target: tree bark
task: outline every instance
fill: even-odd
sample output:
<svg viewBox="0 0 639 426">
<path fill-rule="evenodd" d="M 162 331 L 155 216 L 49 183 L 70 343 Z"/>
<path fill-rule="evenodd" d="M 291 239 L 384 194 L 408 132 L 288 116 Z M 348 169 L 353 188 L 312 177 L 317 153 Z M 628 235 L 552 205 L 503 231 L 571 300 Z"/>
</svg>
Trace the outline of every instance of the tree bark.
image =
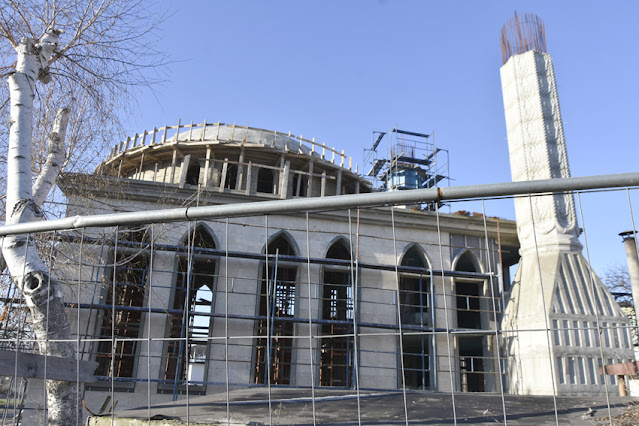
<svg viewBox="0 0 639 426">
<path fill-rule="evenodd" d="M 8 78 L 11 99 L 9 152 L 7 158 L 7 185 L 6 224 L 24 223 L 39 220 L 42 216 L 40 207 L 54 183 L 64 158 L 64 137 L 69 110 L 59 110 L 56 126 L 49 141 L 49 157 L 46 165 L 32 189 L 31 149 L 33 129 L 33 111 L 34 89 L 38 81 L 45 83 L 49 82 L 48 62 L 57 44 L 59 31 L 49 30 L 37 44 L 25 37 L 16 48 L 18 56 L 16 70 Z M 41 354 L 59 357 L 75 358 L 75 348 L 64 306 L 60 286 L 40 257 L 33 239 L 25 235 L 4 237 L 2 252 L 12 278 L 22 293 L 31 313 L 31 318 Z M 47 380 L 48 419 L 50 425 L 80 424 L 82 420 L 77 387 L 75 382 Z"/>
</svg>

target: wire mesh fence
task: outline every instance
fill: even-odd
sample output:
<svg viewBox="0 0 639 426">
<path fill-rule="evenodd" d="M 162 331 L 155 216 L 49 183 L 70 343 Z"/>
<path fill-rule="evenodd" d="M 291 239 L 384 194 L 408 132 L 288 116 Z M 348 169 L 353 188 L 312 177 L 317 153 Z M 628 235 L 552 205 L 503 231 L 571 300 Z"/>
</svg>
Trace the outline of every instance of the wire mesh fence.
<svg viewBox="0 0 639 426">
<path fill-rule="evenodd" d="M 537 265 L 521 266 L 516 223 L 491 213 L 491 205 L 504 201 L 481 198 L 474 199 L 475 214 L 467 211 L 469 205 L 451 201 L 449 211 L 421 211 L 419 202 L 391 207 L 359 206 L 355 197 L 350 208 L 292 212 L 264 211 L 259 214 L 112 226 L 64 228 L 31 234 L 51 273 L 60 282 L 77 358 L 57 365 L 49 356 L 29 361 L 40 343 L 31 330 L 29 313 L 19 290 L 7 275 L 3 276 L 1 347 L 11 364 L 2 383 L 2 424 L 46 424 L 46 390 L 42 379 L 57 371 L 78 384 L 76 399 L 93 424 L 128 424 L 132 417 L 149 424 L 164 417 L 174 417 L 183 423 L 264 424 L 368 424 L 513 423 L 533 419 L 564 423 L 564 416 L 578 416 L 595 403 L 607 423 L 624 406 L 616 374 L 605 374 L 602 366 L 634 361 L 633 344 L 628 317 L 593 272 L 589 256 L 598 252 L 587 240 L 618 239 L 617 235 L 603 235 L 608 227 L 581 214 L 583 250 L 564 252 L 550 271 L 544 252 L 536 252 Z M 632 205 L 633 190 L 615 191 L 616 202 L 627 197 L 619 231 L 634 229 Z M 588 198 L 609 197 L 609 192 L 577 193 L 578 211 L 590 206 Z M 28 362 L 35 362 L 45 375 L 23 370 Z M 69 421 L 83 425 L 86 418 Z"/>
</svg>

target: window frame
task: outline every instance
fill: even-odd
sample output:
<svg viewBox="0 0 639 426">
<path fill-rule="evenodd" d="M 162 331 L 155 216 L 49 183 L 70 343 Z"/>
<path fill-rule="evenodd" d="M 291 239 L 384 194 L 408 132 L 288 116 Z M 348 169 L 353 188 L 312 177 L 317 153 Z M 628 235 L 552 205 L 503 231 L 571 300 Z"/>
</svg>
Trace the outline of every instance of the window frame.
<svg viewBox="0 0 639 426">
<path fill-rule="evenodd" d="M 297 251 L 294 242 L 287 234 L 282 232 L 270 238 L 268 244 L 269 262 L 260 261 L 260 276 L 258 280 L 258 287 L 256 305 L 256 312 L 258 319 L 255 320 L 254 331 L 253 360 L 252 364 L 251 379 L 251 384 L 263 385 L 267 384 L 267 375 L 270 370 L 270 385 L 294 385 L 296 369 L 296 329 L 295 322 L 290 320 L 278 321 L 283 324 L 276 326 L 282 330 L 290 329 L 290 334 L 271 334 L 271 330 L 276 329 L 273 320 L 262 319 L 269 316 L 273 318 L 295 318 L 297 314 L 299 295 L 299 264 L 295 262 L 289 262 L 279 259 L 276 250 L 271 251 L 273 245 L 280 242 L 278 240 L 283 239 L 288 246 L 290 253 L 282 255 L 296 256 Z M 291 315 L 274 316 L 263 302 L 264 298 L 268 303 L 268 286 L 274 274 L 275 265 L 278 269 L 278 276 L 280 267 L 286 268 L 287 274 L 294 274 L 294 280 L 289 278 L 285 280 L 289 288 L 293 286 L 292 299 L 293 311 Z M 274 380 L 275 373 L 272 368 L 276 361 L 272 359 L 269 367 L 266 358 L 266 340 L 271 336 L 271 343 L 268 349 L 273 350 L 272 341 L 278 337 L 282 340 L 290 340 L 290 347 L 284 347 L 284 359 L 287 359 L 286 352 L 290 350 L 288 375 L 282 382 Z M 266 325 L 271 327 L 267 334 L 262 331 Z M 265 344 L 260 344 L 260 340 L 264 340 Z M 276 364 L 279 368 L 281 362 Z M 276 258 L 277 263 L 273 262 Z"/>
<path fill-rule="evenodd" d="M 434 284 L 430 263 L 423 250 L 418 244 L 412 244 L 404 250 L 399 266 L 421 268 L 429 272 L 428 274 L 417 272 L 410 272 L 400 271 L 398 275 L 398 302 L 401 318 L 397 318 L 403 327 L 416 327 L 425 328 L 434 333 L 435 327 L 433 315 L 435 307 L 433 294 Z M 436 369 L 436 355 L 435 334 L 415 334 L 402 328 L 402 335 L 397 337 L 401 340 L 402 353 L 398 352 L 398 387 L 405 385 L 407 389 L 430 390 L 434 388 Z M 406 292 L 417 293 L 421 295 L 426 295 L 426 300 L 416 305 L 401 302 L 411 298 L 412 294 L 405 296 Z M 419 290 L 402 290 L 402 282 L 407 279 L 420 281 Z M 404 310 L 409 311 L 416 309 L 420 312 L 420 324 L 406 319 Z M 419 342 L 422 350 L 418 353 L 407 353 L 408 340 Z M 407 356 L 421 359 L 421 368 L 410 368 L 407 372 Z M 408 386 L 408 374 L 421 376 L 421 386 Z M 408 265 L 404 263 L 410 262 L 408 256 L 412 251 L 422 265 Z M 402 365 L 404 367 L 403 378 L 401 369 Z M 399 350 L 400 342 L 396 342 Z M 429 321 L 424 321 L 425 316 Z M 424 362 L 425 358 L 429 362 Z"/>
<path fill-rule="evenodd" d="M 181 242 L 182 251 L 176 253 L 173 263 L 173 276 L 171 283 L 170 305 L 172 310 L 175 310 L 176 299 L 180 277 L 189 283 L 189 287 L 193 286 L 193 272 L 196 262 L 211 261 L 213 265 L 211 277 L 213 281 L 210 289 L 211 295 L 210 310 L 207 315 L 209 319 L 207 338 L 204 361 L 204 383 L 188 383 L 188 394 L 204 395 L 206 393 L 211 356 L 211 351 L 214 322 L 214 316 L 217 288 L 219 277 L 220 262 L 217 256 L 200 253 L 194 253 L 191 249 L 215 249 L 218 245 L 213 233 L 205 225 L 199 225 L 194 231 L 207 234 L 213 247 L 208 247 L 185 245 L 184 238 Z M 187 392 L 187 383 L 175 384 L 176 378 L 167 378 L 169 350 L 175 336 L 170 336 L 173 326 L 172 322 L 178 315 L 184 322 L 184 314 L 169 313 L 166 320 L 165 331 L 165 341 L 163 345 L 161 362 L 159 368 L 159 380 L 157 392 L 162 394 L 171 393 L 183 394 Z M 180 373 L 184 378 L 176 380 L 182 382 L 188 382 L 188 367 L 190 363 L 186 357 L 184 364 L 187 368 Z M 190 328 L 190 320 L 193 315 L 186 315 L 188 321 L 186 325 L 188 331 Z M 192 230 L 186 236 L 186 241 L 193 237 Z M 200 286 L 192 297 L 194 301 L 197 293 L 202 286 Z M 185 271 L 181 270 L 183 267 L 181 261 L 186 263 Z M 192 305 L 189 305 L 189 312 L 193 312 L 191 309 Z M 190 296 L 192 288 L 187 291 Z M 186 301 L 186 292 L 183 300 Z M 186 285 L 180 288 L 186 289 Z"/>
<path fill-rule="evenodd" d="M 352 262 L 353 258 L 349 245 L 342 237 L 331 244 L 325 256 L 325 260 L 349 261 L 348 265 L 336 264 L 326 264 L 322 269 L 321 296 L 318 313 L 321 317 L 322 322 L 320 326 L 319 334 L 323 336 L 349 334 L 354 333 L 355 302 L 355 290 L 353 284 L 354 275 Z M 355 336 L 326 339 L 322 338 L 317 349 L 319 353 L 319 364 L 318 385 L 324 387 L 340 387 L 350 389 L 354 388 L 357 380 L 355 373 L 355 358 L 357 354 L 355 350 Z M 346 340 L 346 364 L 337 366 L 345 368 L 345 385 L 332 384 L 334 378 L 329 379 L 330 384 L 322 384 L 323 372 L 327 370 L 332 374 L 335 368 L 335 363 L 324 364 L 324 350 L 333 348 L 340 345 L 326 344 L 327 340 L 335 344 L 335 339 Z M 339 319 L 339 306 L 335 307 L 336 320 L 330 317 L 331 306 L 327 310 L 326 303 L 334 299 L 327 297 L 327 289 L 330 291 L 333 286 L 339 294 L 340 286 L 345 288 L 346 298 L 337 298 L 338 303 L 341 299 L 345 303 L 344 312 L 344 319 Z M 333 273 L 346 275 L 346 283 L 327 283 L 327 275 Z M 348 254 L 348 258 L 329 257 L 331 250 L 338 245 Z M 338 332 L 326 332 L 333 324 L 338 326 Z M 350 324 L 334 323 L 328 323 L 325 321 L 348 321 Z"/>
<path fill-rule="evenodd" d="M 99 298 L 104 301 L 104 305 L 113 306 L 113 283 L 115 278 L 117 286 L 121 280 L 117 278 L 118 271 L 123 271 L 122 267 L 118 267 L 120 256 L 126 257 L 136 255 L 128 260 L 127 265 L 139 256 L 143 256 L 147 267 L 134 269 L 143 271 L 142 283 L 133 285 L 141 286 L 142 290 L 140 306 L 136 308 L 146 308 L 148 300 L 147 291 L 152 268 L 150 253 L 146 239 L 146 227 L 139 232 L 133 235 L 134 239 L 127 239 L 129 230 L 124 229 L 116 233 L 118 239 L 108 254 L 108 259 L 103 268 L 103 286 Z M 140 341 L 147 319 L 146 310 L 128 311 L 134 314 L 139 311 L 139 323 L 136 337 L 131 336 L 134 347 L 131 356 L 131 376 L 105 376 L 114 379 L 108 382 L 100 381 L 94 383 L 86 384 L 86 390 L 106 391 L 112 388 L 117 392 L 135 392 L 136 380 L 122 381 L 116 379 L 133 379 L 137 377 L 141 346 Z M 100 332 L 105 328 L 105 321 L 111 323 L 109 329 L 114 330 L 112 308 L 100 308 L 93 327 L 95 339 L 101 339 L 91 343 L 91 359 L 96 360 L 99 369 L 100 347 L 112 342 L 100 341 L 104 338 Z M 118 306 L 123 307 L 128 305 L 115 305 L 117 318 Z M 111 359 L 111 354 L 103 356 Z M 128 310 L 120 308 L 120 312 Z M 119 338 L 116 333 L 115 338 Z M 127 281 L 126 285 L 130 285 Z"/>
</svg>

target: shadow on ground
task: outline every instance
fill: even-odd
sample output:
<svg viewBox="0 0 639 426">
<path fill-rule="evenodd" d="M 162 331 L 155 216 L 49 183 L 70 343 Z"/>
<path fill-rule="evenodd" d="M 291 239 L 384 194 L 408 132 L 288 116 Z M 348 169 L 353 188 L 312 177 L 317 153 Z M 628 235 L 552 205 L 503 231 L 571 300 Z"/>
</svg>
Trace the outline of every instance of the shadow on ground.
<svg viewBox="0 0 639 426">
<path fill-rule="evenodd" d="M 352 390 L 314 389 L 314 399 L 312 389 L 277 388 L 270 391 L 270 404 L 268 388 L 256 388 L 231 391 L 227 400 L 226 393 L 215 395 L 185 398 L 175 402 L 152 406 L 150 411 L 152 418 L 172 424 L 227 424 L 227 415 L 233 425 L 307 425 L 320 424 L 347 425 L 351 424 L 378 425 L 405 424 L 408 417 L 408 424 L 431 425 L 464 424 L 485 425 L 505 424 L 505 418 L 509 425 L 600 425 L 603 419 L 609 425 L 608 417 L 621 417 L 636 400 L 632 398 L 611 397 L 609 407 L 604 396 L 586 397 L 519 396 L 506 395 L 503 400 L 499 394 L 473 393 L 457 393 L 453 395 L 441 393 L 407 392 L 405 399 L 402 392 L 386 392 L 362 391 L 358 394 Z M 143 408 L 116 412 L 116 418 L 127 419 L 148 419 L 149 409 Z"/>
</svg>

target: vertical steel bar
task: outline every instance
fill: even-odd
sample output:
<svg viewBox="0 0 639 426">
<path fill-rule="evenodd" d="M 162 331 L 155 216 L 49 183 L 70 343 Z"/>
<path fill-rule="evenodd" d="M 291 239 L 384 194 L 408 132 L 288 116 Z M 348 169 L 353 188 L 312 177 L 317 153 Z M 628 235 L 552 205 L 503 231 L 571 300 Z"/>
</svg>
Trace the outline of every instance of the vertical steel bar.
<svg viewBox="0 0 639 426">
<path fill-rule="evenodd" d="M 576 191 L 578 202 L 580 217 L 582 223 L 586 254 L 589 267 L 588 268 L 588 277 L 590 281 L 593 298 L 597 296 L 596 285 L 596 281 L 593 276 L 593 272 L 590 266 L 590 258 L 587 234 L 587 228 L 585 224 L 582 208 L 581 197 L 581 193 Z M 600 354 L 602 363 L 602 368 L 606 363 L 603 350 L 603 344 L 601 335 L 602 331 L 599 314 L 596 306 L 593 307 L 596 318 L 599 341 Z M 604 385 L 607 405 L 609 422 L 610 426 L 613 426 L 609 392 L 608 387 L 605 381 L 606 374 L 604 374 Z M 607 333 L 610 331 L 606 330 L 604 331 Z"/>
<path fill-rule="evenodd" d="M 152 297 L 153 293 L 153 280 L 154 260 L 155 228 L 153 223 L 149 225 L 150 235 L 150 255 L 149 266 L 147 302 L 148 307 L 147 322 L 147 398 L 148 404 L 147 413 L 149 425 L 151 424 L 151 360 L 151 344 L 152 340 L 151 333 L 152 309 L 153 301 Z"/>
<path fill-rule="evenodd" d="M 229 253 L 229 219 L 227 216 L 225 223 L 225 377 L 226 387 L 225 391 L 226 397 L 226 415 L 227 425 L 230 425 L 230 404 L 229 373 L 229 329 L 228 325 L 229 317 Z M 206 128 L 206 121 L 205 123 L 204 131 Z"/>
<path fill-rule="evenodd" d="M 635 248 L 639 254 L 639 241 L 637 241 L 637 234 L 634 217 L 631 199 L 630 194 L 630 189 L 626 188 L 627 197 L 629 206 L 630 217 L 632 225 L 633 235 L 635 243 Z M 639 337 L 639 312 L 635 307 L 635 331 Z M 633 301 L 633 306 L 637 306 L 639 303 L 639 301 Z M 630 338 L 632 344 L 632 332 Z"/>
<path fill-rule="evenodd" d="M 264 271 L 265 275 L 264 279 L 266 284 L 266 328 L 267 335 L 265 336 L 266 346 L 266 351 L 264 356 L 266 375 L 268 397 L 269 419 L 269 424 L 273 425 L 272 412 L 271 381 L 270 374 L 270 339 L 268 334 L 270 331 L 270 287 L 271 285 L 269 281 L 269 250 L 268 221 L 268 215 L 265 215 L 265 266 Z"/>
<path fill-rule="evenodd" d="M 559 426 L 556 383 L 557 374 L 551 348 L 551 340 L 549 323 L 548 312 L 546 305 L 543 281 L 543 275 L 541 266 L 541 262 L 537 238 L 537 227 L 536 227 L 531 194 L 527 197 L 529 201 L 530 215 L 532 222 L 533 235 L 537 262 L 537 268 L 539 276 L 539 284 L 541 292 L 542 303 L 543 307 L 546 332 L 548 358 L 550 363 L 551 368 L 554 412 L 556 425 Z"/>
<path fill-rule="evenodd" d="M 356 390 L 357 404 L 358 426 L 362 425 L 361 416 L 361 403 L 360 394 L 359 371 L 359 352 L 358 329 L 359 302 L 358 295 L 359 269 L 358 265 L 359 257 L 359 251 L 358 247 L 359 237 L 359 209 L 358 209 L 357 247 L 355 253 L 355 257 L 353 260 L 353 244 L 352 221 L 351 209 L 348 209 L 349 244 L 350 258 L 350 268 L 352 295 L 352 301 L 353 311 L 352 315 L 353 323 L 353 347 L 354 385 Z"/>
<path fill-rule="evenodd" d="M 115 337 L 115 306 L 116 296 L 117 274 L 117 260 L 119 236 L 119 226 L 116 226 L 115 231 L 115 236 L 113 258 L 113 270 L 111 290 L 112 301 L 111 308 L 111 340 L 112 344 L 111 353 L 111 369 L 110 373 L 111 379 L 110 393 L 112 404 L 115 403 L 114 393 L 115 349 L 117 343 Z M 113 408 L 111 411 L 111 422 L 112 426 L 115 424 L 114 410 Z M 112 405 L 114 409 L 115 405 Z"/>
<path fill-rule="evenodd" d="M 398 262 L 396 238 L 396 231 L 394 213 L 394 206 L 391 210 L 392 234 L 393 239 L 394 257 L 396 292 L 397 297 L 396 301 L 399 338 L 399 348 L 400 352 L 399 357 L 401 370 L 402 388 L 405 422 L 406 426 L 409 426 L 409 420 L 407 406 L 406 383 L 404 359 L 403 340 L 403 328 L 401 310 L 401 298 L 399 280 Z"/>
<path fill-rule="evenodd" d="M 193 265 L 194 247 L 197 231 L 197 221 L 193 222 L 192 226 L 190 220 L 188 223 L 190 235 L 190 241 L 188 250 L 187 273 L 186 281 L 187 281 L 186 295 L 184 316 L 186 319 L 185 350 L 185 372 L 184 370 L 186 389 L 185 387 L 186 401 L 186 420 L 188 425 L 190 421 L 190 381 L 189 372 L 191 351 L 189 345 L 189 340 L 191 329 L 189 316 L 191 305 L 191 285 L 193 278 Z M 178 140 L 179 132 L 179 125 L 180 121 L 178 121 L 178 129 L 176 133 L 176 140 Z"/>
<path fill-rule="evenodd" d="M 435 332 L 437 328 L 436 319 L 436 299 L 434 281 L 434 276 L 431 265 L 429 263 L 429 274 L 430 298 L 428 307 L 431 315 L 431 331 L 433 331 L 430 337 L 431 339 L 431 343 L 432 351 L 429 356 L 429 374 L 433 381 L 433 389 L 439 389 L 438 382 L 439 384 L 438 373 L 437 340 L 437 336 Z"/>
<path fill-rule="evenodd" d="M 310 233 L 309 214 L 307 211 L 305 215 L 306 223 L 307 266 L 308 296 L 308 316 L 309 338 L 309 360 L 311 384 L 312 406 L 313 425 L 316 425 L 315 387 L 315 381 L 314 372 L 315 366 L 313 360 L 314 353 L 313 344 L 312 304 L 311 302 L 312 298 L 311 285 L 312 287 L 311 276 L 311 272 L 310 259 L 311 255 L 310 244 Z"/>
<path fill-rule="evenodd" d="M 486 254 L 488 267 L 488 271 L 490 275 L 489 284 L 491 296 L 495 337 L 497 360 L 497 366 L 498 372 L 497 377 L 499 381 L 499 388 L 501 399 L 504 424 L 507 425 L 508 423 L 504 391 L 502 366 L 500 348 L 500 329 L 497 316 L 497 309 L 495 297 L 493 265 L 493 256 L 490 251 L 490 244 L 488 236 L 486 215 L 485 202 L 482 198 L 482 214 L 484 229 L 484 233 L 486 248 Z"/>
<path fill-rule="evenodd" d="M 78 267 L 77 288 L 77 315 L 76 319 L 77 323 L 77 331 L 76 342 L 77 340 L 76 359 L 76 407 L 80 407 L 80 373 L 79 375 L 80 367 L 80 358 L 81 360 L 80 347 L 81 342 L 80 321 L 81 285 L 83 258 L 83 248 L 85 230 L 83 228 L 81 236 Z M 76 423 L 80 425 L 81 421 L 79 417 L 80 413 L 76 410 L 79 413 L 76 417 Z"/>
<path fill-rule="evenodd" d="M 444 274 L 444 260 L 443 247 L 441 233 L 441 229 L 439 208 L 439 204 L 437 201 L 435 204 L 436 219 L 439 251 L 440 259 L 440 265 L 442 284 L 442 288 L 444 304 L 444 313 L 446 334 L 450 384 L 451 388 L 450 392 L 451 394 L 452 412 L 454 425 L 457 425 L 457 417 L 455 399 L 455 379 L 453 376 L 453 363 L 454 359 L 451 346 L 450 323 L 448 303 L 446 289 L 446 280 Z M 434 357 L 437 357 L 436 352 Z M 434 373 L 437 374 L 438 370 Z"/>
<path fill-rule="evenodd" d="M 20 347 L 20 334 L 22 333 L 16 332 L 16 339 L 17 341 L 15 349 L 16 353 L 14 371 L 15 371 L 12 386 L 14 390 L 14 394 L 17 394 L 17 382 L 18 378 L 17 374 L 18 370 L 17 368 L 18 364 L 18 354 Z M 47 411 L 46 384 L 46 380 L 44 380 L 43 383 L 44 410 L 43 411 L 43 424 L 47 425 L 47 418 L 48 420 Z M 23 326 L 26 321 L 25 315 L 21 316 L 22 321 L 19 321 L 18 330 L 24 329 Z M 27 259 L 29 244 L 25 244 L 24 255 L 24 259 Z M 13 408 L 13 417 L 15 420 L 17 415 L 16 410 L 16 406 L 14 401 Z M 24 276 L 26 272 L 26 262 L 24 262 L 22 274 Z M 31 235 L 27 233 L 27 241 L 31 240 Z M 33 328 L 31 331 L 33 332 Z"/>
<path fill-rule="evenodd" d="M 47 294 L 46 313 L 45 330 L 47 330 L 45 341 L 45 346 L 47 349 L 49 346 L 48 330 L 49 328 L 49 316 L 51 293 L 51 280 L 52 272 L 51 268 L 52 262 L 52 247 L 49 247 L 48 272 Z M 48 365 L 48 348 L 47 350 L 44 355 L 44 377 L 48 376 L 47 375 Z M 45 399 L 46 397 L 46 380 L 44 381 L 45 385 L 44 387 L 45 391 Z M 55 235 L 54 233 L 51 235 Z"/>
<path fill-rule="evenodd" d="M 424 390 L 426 389 L 426 375 L 427 373 L 425 359 L 426 350 L 425 345 L 425 337 L 422 333 L 420 336 L 420 350 L 421 376 L 422 378 L 421 389 Z M 424 328 L 424 298 L 422 273 L 420 271 L 419 282 L 419 302 L 420 322 L 420 326 Z"/>
<path fill-rule="evenodd" d="M 268 359 L 269 367 L 272 363 L 272 360 L 277 358 L 272 356 L 277 354 L 277 347 L 273 347 L 273 339 L 274 331 L 277 300 L 276 300 L 278 292 L 278 277 L 279 255 L 279 248 L 276 249 L 275 257 L 274 270 L 271 281 L 270 292 L 271 298 L 269 302 L 271 305 L 270 316 L 271 314 L 271 323 L 268 335 L 268 339 L 270 344 L 271 350 L 268 355 Z M 269 377 L 271 372 L 270 367 L 267 370 Z"/>
</svg>

